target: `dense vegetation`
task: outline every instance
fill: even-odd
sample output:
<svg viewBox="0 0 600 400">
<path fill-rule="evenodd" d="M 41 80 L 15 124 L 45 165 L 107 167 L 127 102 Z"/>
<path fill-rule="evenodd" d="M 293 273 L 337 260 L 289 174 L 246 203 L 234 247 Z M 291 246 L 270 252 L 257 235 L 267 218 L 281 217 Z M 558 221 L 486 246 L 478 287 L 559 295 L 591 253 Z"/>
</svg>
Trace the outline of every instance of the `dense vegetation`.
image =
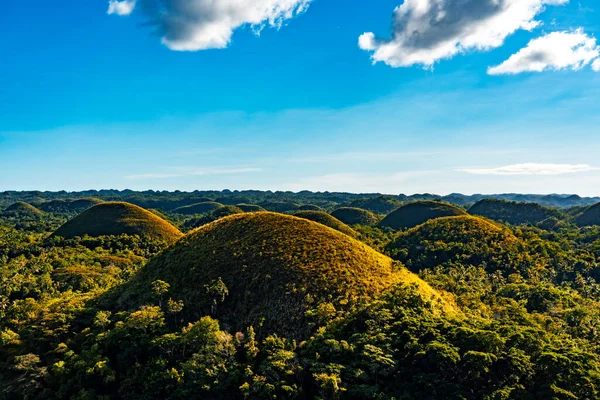
<svg viewBox="0 0 600 400">
<path fill-rule="evenodd" d="M 556 220 L 564 216 L 558 210 L 532 203 L 526 203 L 510 202 L 502 200 L 490 199 L 486 199 L 478 202 L 468 209 L 468 212 L 473 215 L 477 215 L 514 225 L 531 224 L 538 224 L 545 221 Z"/>
<path fill-rule="evenodd" d="M 418 201 L 403 206 L 388 214 L 384 219 L 379 222 L 379 226 L 396 230 L 412 228 L 423 223 L 436 218 L 462 215 L 467 214 L 465 210 L 454 205 L 433 201 Z"/>
<path fill-rule="evenodd" d="M 351 225 L 359 240 L 303 218 L 232 206 L 267 204 L 293 213 L 304 205 L 316 205 L 330 211 L 361 197 L 343 194 L 240 192 L 169 193 L 108 191 L 80 193 L 5 193 L 4 209 L 21 200 L 38 207 L 39 213 L 22 206 L 0 212 L 0 398 L 85 399 L 176 399 L 311 398 L 334 399 L 600 399 L 600 222 L 592 219 L 593 206 L 556 211 L 556 223 L 536 222 L 538 207 L 501 208 L 509 214 L 493 217 L 510 225 L 474 216 L 435 217 L 402 232 L 372 225 L 379 219 L 370 212 L 354 213 L 374 217 Z M 43 204 L 55 200 L 72 201 L 93 196 L 104 201 L 129 199 L 152 206 L 152 214 L 127 206 L 136 215 L 171 223 L 183 229 L 194 221 L 202 226 L 173 244 L 173 237 L 150 235 L 143 232 L 101 231 L 95 218 L 85 217 L 100 204 L 86 211 Z M 209 213 L 181 214 L 175 208 L 216 200 L 238 214 L 224 217 Z M 68 220 L 84 221 L 91 234 L 67 238 L 52 234 Z M 102 212 L 99 219 L 114 228 L 115 219 Z M 408 203 L 415 198 L 394 195 L 395 200 Z M 551 196 L 575 203 L 586 199 Z M 421 195 L 419 199 L 436 200 L 435 196 Z"/>
<path fill-rule="evenodd" d="M 333 211 L 331 215 L 347 225 L 351 226 L 358 225 L 371 226 L 377 224 L 379 220 L 376 215 L 369 211 L 358 208 L 346 207 L 342 207 Z"/>
</svg>

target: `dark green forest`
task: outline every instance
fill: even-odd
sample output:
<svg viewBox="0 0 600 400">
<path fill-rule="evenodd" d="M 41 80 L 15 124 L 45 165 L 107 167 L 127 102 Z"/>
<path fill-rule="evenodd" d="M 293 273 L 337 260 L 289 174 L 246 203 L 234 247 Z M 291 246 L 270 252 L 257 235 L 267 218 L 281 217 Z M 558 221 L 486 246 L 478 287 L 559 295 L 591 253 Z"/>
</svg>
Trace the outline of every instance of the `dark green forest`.
<svg viewBox="0 0 600 400">
<path fill-rule="evenodd" d="M 84 192 L 0 192 L 0 399 L 468 399 L 600 399 L 600 208 L 598 199 L 556 195 L 438 196 L 428 194 L 387 196 L 338 193 L 233 191 L 177 192 L 90 191 Z"/>
</svg>

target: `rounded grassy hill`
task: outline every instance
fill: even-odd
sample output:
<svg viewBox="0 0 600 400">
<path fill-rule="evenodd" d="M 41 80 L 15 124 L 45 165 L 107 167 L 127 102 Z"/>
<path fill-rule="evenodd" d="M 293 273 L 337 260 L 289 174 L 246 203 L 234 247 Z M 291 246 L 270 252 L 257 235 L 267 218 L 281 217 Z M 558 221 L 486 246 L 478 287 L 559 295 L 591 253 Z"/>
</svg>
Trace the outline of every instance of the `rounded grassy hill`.
<svg viewBox="0 0 600 400">
<path fill-rule="evenodd" d="M 464 216 L 445 217 L 432 220 L 402 233 L 386 248 L 386 253 L 395 259 L 404 263 L 411 270 L 416 272 L 426 268 L 432 268 L 442 265 L 480 266 L 492 271 L 514 272 L 528 264 L 528 257 L 522 243 L 509 229 L 478 217 L 463 215 Z"/>
<path fill-rule="evenodd" d="M 135 235 L 170 242 L 174 242 L 183 235 L 179 230 L 168 222 L 151 212 L 132 204 L 120 202 L 108 202 L 99 204 L 90 208 L 69 221 L 54 232 L 53 236 L 71 238 L 87 235 L 93 237 L 124 234 Z"/>
<path fill-rule="evenodd" d="M 467 215 L 466 211 L 461 208 L 450 204 L 432 201 L 419 201 L 407 204 L 399 208 L 387 215 L 384 219 L 379 222 L 379 226 L 396 230 L 409 229 L 424 223 L 432 219 L 452 216 Z"/>
<path fill-rule="evenodd" d="M 8 215 L 15 215 L 26 217 L 24 216 L 36 217 L 40 216 L 44 213 L 37 208 L 25 202 L 17 202 L 12 204 L 5 209 L 1 214 Z"/>
<path fill-rule="evenodd" d="M 584 210 L 580 215 L 575 218 L 575 222 L 579 227 L 589 226 L 600 225 L 600 202 Z"/>
<path fill-rule="evenodd" d="M 236 207 L 240 209 L 244 212 L 257 212 L 266 211 L 264 208 L 258 205 L 252 204 L 237 204 Z"/>
<path fill-rule="evenodd" d="M 375 214 L 367 210 L 362 209 L 358 208 L 348 207 L 342 207 L 333 211 L 331 215 L 345 224 L 351 226 L 356 225 L 360 225 L 371 226 L 376 224 L 380 221 Z"/>
<path fill-rule="evenodd" d="M 402 202 L 395 198 L 391 196 L 381 196 L 377 197 L 357 199 L 350 202 L 345 206 L 364 209 L 372 212 L 378 214 L 387 214 L 401 206 Z"/>
<path fill-rule="evenodd" d="M 437 293 L 417 276 L 398 266 L 390 259 L 351 237 L 309 220 L 276 213 L 262 212 L 241 214 L 228 217 L 199 228 L 147 264 L 123 290 L 117 302 L 123 306 L 133 308 L 150 301 L 152 281 L 161 280 L 170 284 L 169 296 L 185 303 L 184 313 L 191 321 L 208 314 L 219 319 L 228 331 L 241 331 L 252 325 L 259 335 L 275 333 L 286 337 L 307 338 L 312 329 L 304 313 L 328 302 L 339 311 L 347 309 L 400 281 L 413 284 L 426 296 L 439 299 Z"/>
<path fill-rule="evenodd" d="M 316 205 L 308 204 L 303 204 L 305 205 L 301 205 L 296 209 L 299 211 L 326 211 L 321 207 Z"/>
<path fill-rule="evenodd" d="M 212 212 L 224 206 L 223 204 L 216 202 L 203 202 L 177 208 L 172 212 L 187 215 L 200 214 L 204 214 Z"/>
<path fill-rule="evenodd" d="M 182 229 L 187 232 L 220 219 L 232 215 L 245 213 L 240 207 L 225 205 L 227 206 L 222 206 L 210 212 L 198 217 L 193 218 L 186 220 L 184 224 Z"/>
<path fill-rule="evenodd" d="M 59 199 L 50 201 L 42 203 L 39 206 L 40 209 L 47 212 L 56 213 L 66 213 L 81 212 L 85 210 L 103 202 L 103 200 L 95 198 L 82 198 L 80 199 L 71 200 Z"/>
<path fill-rule="evenodd" d="M 513 225 L 530 224 L 537 224 L 550 218 L 560 218 L 563 214 L 557 210 L 534 203 L 523 203 L 493 199 L 485 199 L 476 203 L 468 209 L 468 214 L 482 216 L 497 221 L 505 222 Z"/>
<path fill-rule="evenodd" d="M 324 225 L 343 233 L 353 237 L 357 237 L 358 233 L 347 225 L 342 222 L 329 214 L 323 211 L 301 211 L 294 214 L 294 216 L 310 220 Z"/>
</svg>

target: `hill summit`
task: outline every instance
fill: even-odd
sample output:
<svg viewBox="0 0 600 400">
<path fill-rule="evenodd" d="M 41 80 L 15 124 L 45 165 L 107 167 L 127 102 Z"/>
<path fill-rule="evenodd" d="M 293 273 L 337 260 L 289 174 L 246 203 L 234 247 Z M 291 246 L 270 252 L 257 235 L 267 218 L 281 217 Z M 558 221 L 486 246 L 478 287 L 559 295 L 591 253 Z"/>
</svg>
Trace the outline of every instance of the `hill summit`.
<svg viewBox="0 0 600 400">
<path fill-rule="evenodd" d="M 2 214 L 6 215 L 10 215 L 31 216 L 29 217 L 39 216 L 43 214 L 43 212 L 37 208 L 25 202 L 18 202 L 11 205 L 4 210 Z"/>
<path fill-rule="evenodd" d="M 118 303 L 134 308 L 149 300 L 151 283 L 160 279 L 170 285 L 169 297 L 184 302 L 186 316 L 192 320 L 208 314 L 218 318 L 228 330 L 242 330 L 252 325 L 259 333 L 276 333 L 285 337 L 306 338 L 312 329 L 307 322 L 306 312 L 327 303 L 334 314 L 372 296 L 399 281 L 415 284 L 426 296 L 438 298 L 436 292 L 414 274 L 394 264 L 392 260 L 351 237 L 309 220 L 270 212 L 260 212 L 229 216 L 195 230 L 145 266 L 123 291 Z"/>
<path fill-rule="evenodd" d="M 94 237 L 125 234 L 134 235 L 171 242 L 175 241 L 183 235 L 177 228 L 155 214 L 135 205 L 121 202 L 106 202 L 92 207 L 70 220 L 54 232 L 53 236 L 68 238 L 87 235 Z"/>
<path fill-rule="evenodd" d="M 353 237 L 359 236 L 357 232 L 339 220 L 327 213 L 323 211 L 301 211 L 294 214 L 297 217 L 304 218 L 324 225 Z"/>
<path fill-rule="evenodd" d="M 433 201 L 417 201 L 403 206 L 388 214 L 379 224 L 380 227 L 392 228 L 396 230 L 412 228 L 435 218 L 463 215 L 467 215 L 466 211 L 456 206 L 445 203 Z"/>
</svg>

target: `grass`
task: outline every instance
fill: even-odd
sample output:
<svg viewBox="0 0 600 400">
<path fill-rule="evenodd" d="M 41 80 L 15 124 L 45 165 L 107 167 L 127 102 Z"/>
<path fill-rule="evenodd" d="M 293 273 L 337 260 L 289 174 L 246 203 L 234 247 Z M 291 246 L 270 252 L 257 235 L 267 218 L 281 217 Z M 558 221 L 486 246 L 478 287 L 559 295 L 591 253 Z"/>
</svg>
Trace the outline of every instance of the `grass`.
<svg viewBox="0 0 600 400">
<path fill-rule="evenodd" d="M 312 332 L 305 313 L 325 303 L 330 303 L 337 310 L 348 310 L 358 303 L 365 301 L 391 285 L 402 280 L 416 285 L 428 296 L 438 295 L 429 286 L 415 275 L 395 264 L 393 260 L 351 237 L 317 223 L 301 218 L 268 212 L 235 215 L 213 222 L 194 231 L 144 267 L 122 293 L 119 302 L 133 308 L 152 300 L 151 283 L 159 279 L 171 284 L 169 296 L 186 304 L 184 311 L 191 321 L 210 313 L 221 321 L 227 329 L 241 331 L 252 324 L 258 333 L 275 333 L 288 337 L 305 338 Z M 220 279 L 229 292 L 222 304 L 211 297 L 209 288 Z"/>
<path fill-rule="evenodd" d="M 2 214 L 14 214 L 35 216 L 39 216 L 43 214 L 43 212 L 37 208 L 25 202 L 18 202 L 11 205 L 4 210 Z"/>
<path fill-rule="evenodd" d="M 266 211 L 264 208 L 258 205 L 252 204 L 239 204 L 235 206 L 240 209 L 244 212 L 257 212 Z"/>
<path fill-rule="evenodd" d="M 126 234 L 139 236 L 162 240 L 168 242 L 174 242 L 183 235 L 179 230 L 168 222 L 151 212 L 132 204 L 120 202 L 108 202 L 99 204 L 83 212 L 60 227 L 53 235 L 68 238 L 79 237 L 87 235 L 93 237 Z"/>
<path fill-rule="evenodd" d="M 216 210 L 223 206 L 223 204 L 215 202 L 202 202 L 186 206 L 180 207 L 172 211 L 176 213 L 188 215 L 199 214 L 203 214 L 215 211 Z"/>
<path fill-rule="evenodd" d="M 477 215 L 492 219 L 496 221 L 502 221 L 510 224 L 517 225 L 530 223 L 534 225 L 550 218 L 564 218 L 563 214 L 557 210 L 539 205 L 534 203 L 524 203 L 512 202 L 494 199 L 485 199 L 476 203 L 468 209 L 468 213 L 472 215 Z"/>
<path fill-rule="evenodd" d="M 452 265 L 456 264 L 478 266 L 484 267 L 489 271 L 503 270 L 512 266 L 523 264 L 527 255 L 522 243 L 509 229 L 477 217 L 464 215 L 434 219 L 400 234 L 392 243 L 387 246 L 386 250 L 393 258 L 406 264 L 409 269 L 416 272 L 426 268 L 434 268 L 441 265 Z"/>
<path fill-rule="evenodd" d="M 294 216 L 301 218 L 307 219 L 321 224 L 353 237 L 357 237 L 358 233 L 348 226 L 339 220 L 327 213 L 322 211 L 301 211 L 294 214 Z"/>
<path fill-rule="evenodd" d="M 349 226 L 358 225 L 372 226 L 377 224 L 379 222 L 379 218 L 375 214 L 370 211 L 358 208 L 348 207 L 343 207 L 335 210 L 331 213 L 332 216 Z"/>
<path fill-rule="evenodd" d="M 389 228 L 397 230 L 409 229 L 424 223 L 432 219 L 443 217 L 466 215 L 466 211 L 461 208 L 450 204 L 432 201 L 420 201 L 407 204 L 397 209 L 386 216 L 379 224 L 380 227 Z"/>
</svg>

